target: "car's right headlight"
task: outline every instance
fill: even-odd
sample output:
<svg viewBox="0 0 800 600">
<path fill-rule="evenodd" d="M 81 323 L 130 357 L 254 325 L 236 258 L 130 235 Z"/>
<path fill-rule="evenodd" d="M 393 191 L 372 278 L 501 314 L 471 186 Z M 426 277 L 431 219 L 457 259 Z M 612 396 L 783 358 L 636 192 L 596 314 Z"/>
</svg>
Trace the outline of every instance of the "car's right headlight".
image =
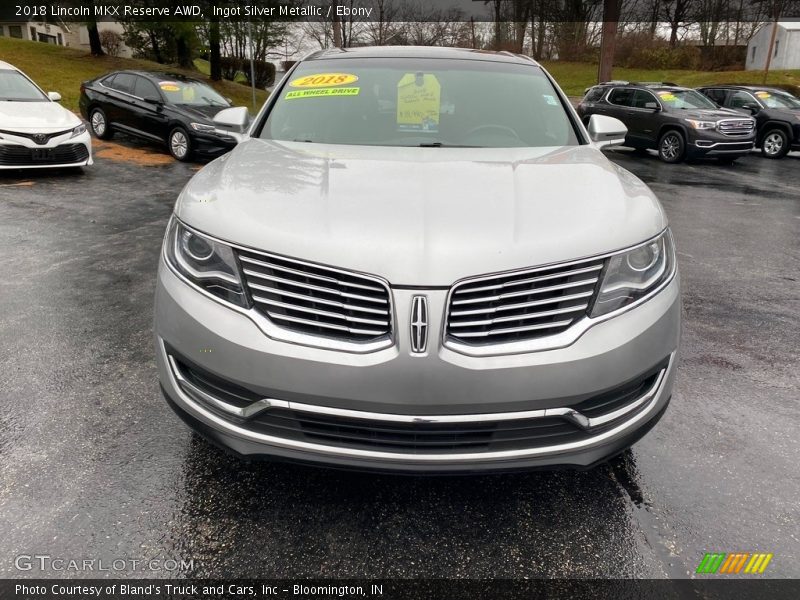
<svg viewBox="0 0 800 600">
<path fill-rule="evenodd" d="M 666 229 L 660 236 L 634 248 L 610 257 L 602 278 L 600 290 L 591 312 L 591 317 L 598 317 L 622 308 L 652 294 L 673 276 L 675 271 L 675 252 L 670 230 Z"/>
<path fill-rule="evenodd" d="M 231 247 L 202 235 L 186 227 L 173 215 L 168 226 L 164 247 L 166 259 L 170 266 L 196 286 L 222 299 L 242 307 L 248 308 L 248 301 L 244 291 L 238 265 Z"/>
</svg>

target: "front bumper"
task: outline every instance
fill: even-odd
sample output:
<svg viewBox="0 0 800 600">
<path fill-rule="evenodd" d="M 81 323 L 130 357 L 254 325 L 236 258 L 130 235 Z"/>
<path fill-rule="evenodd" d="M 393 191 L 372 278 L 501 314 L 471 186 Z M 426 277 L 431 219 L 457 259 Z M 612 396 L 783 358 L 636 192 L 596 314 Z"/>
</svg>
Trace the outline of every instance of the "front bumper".
<svg viewBox="0 0 800 600">
<path fill-rule="evenodd" d="M 707 137 L 691 139 L 688 145 L 687 153 L 690 158 L 715 157 L 733 157 L 744 156 L 748 154 L 753 150 L 755 141 L 754 136 L 749 138 L 741 139 L 734 138 L 720 134 L 716 134 L 706 133 Z"/>
<path fill-rule="evenodd" d="M 91 138 L 88 131 L 74 137 L 68 134 L 51 139 L 47 144 L 39 145 L 27 138 L 14 136 L 4 133 L 0 143 L 0 170 L 15 169 L 36 169 L 89 166 L 93 164 Z"/>
<path fill-rule="evenodd" d="M 433 332 L 441 330 L 447 290 L 426 290 L 430 304 L 431 346 L 423 356 L 409 353 L 408 326 L 400 317 L 409 314 L 410 300 L 419 290 L 392 289 L 397 320 L 397 344 L 365 355 L 308 347 L 270 339 L 246 315 L 233 311 L 184 283 L 161 262 L 158 279 L 155 320 L 157 360 L 163 391 L 179 415 L 205 436 L 243 456 L 266 456 L 342 467 L 417 472 L 461 472 L 523 469 L 553 466 L 587 467 L 625 449 L 654 424 L 668 403 L 674 378 L 680 325 L 680 300 L 678 275 L 659 294 L 632 310 L 588 328 L 579 339 L 567 347 L 524 354 L 471 357 L 444 347 Z M 344 419 L 348 428 L 354 421 L 369 426 L 397 423 L 398 435 L 408 434 L 408 427 L 448 427 L 460 423 L 476 429 L 490 423 L 549 423 L 558 418 L 576 425 L 576 434 L 551 444 L 539 442 L 530 446 L 463 450 L 453 446 L 429 452 L 408 447 L 320 442 L 320 438 L 295 432 L 284 435 L 253 421 L 273 412 L 292 411 L 317 418 Z M 258 408 L 235 414 L 193 389 L 175 358 L 260 398 Z M 583 421 L 578 407 L 648 371 L 654 374 L 638 395 L 616 416 L 592 423 Z"/>
<path fill-rule="evenodd" d="M 199 156 L 211 158 L 219 156 L 228 152 L 234 148 L 238 142 L 236 138 L 233 134 L 219 135 L 205 134 L 192 132 L 191 137 L 193 151 Z"/>
</svg>

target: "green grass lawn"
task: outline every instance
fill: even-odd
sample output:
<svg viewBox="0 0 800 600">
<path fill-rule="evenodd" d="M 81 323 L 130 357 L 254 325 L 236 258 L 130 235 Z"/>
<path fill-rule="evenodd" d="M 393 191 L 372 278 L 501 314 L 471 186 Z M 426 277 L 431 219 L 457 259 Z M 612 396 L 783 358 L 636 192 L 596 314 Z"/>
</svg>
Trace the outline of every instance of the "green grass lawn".
<svg viewBox="0 0 800 600">
<path fill-rule="evenodd" d="M 196 69 L 201 73 L 205 75 L 210 75 L 210 65 L 208 61 L 203 59 L 197 58 L 193 62 Z M 243 85 L 247 85 L 247 79 L 243 73 L 237 71 L 234 81 Z"/>
<path fill-rule="evenodd" d="M 715 72 L 676 70 L 654 70 L 614 68 L 613 79 L 633 81 L 667 81 L 690 87 L 719 83 L 761 84 L 763 76 L 762 71 L 723 71 Z M 582 96 L 586 87 L 596 83 L 597 65 L 590 63 L 575 63 L 555 61 L 544 61 L 544 65 L 568 95 L 575 96 Z M 769 73 L 768 84 L 786 84 L 800 87 L 800 70 L 789 70 L 787 71 L 773 71 Z"/>
<path fill-rule="evenodd" d="M 235 105 L 247 106 L 253 113 L 251 89 L 247 86 L 228 81 L 211 82 L 203 72 L 179 69 L 143 60 L 108 57 L 94 57 L 83 50 L 24 40 L 0 38 L 0 60 L 6 61 L 23 71 L 47 92 L 56 91 L 62 95 L 62 105 L 77 112 L 81 82 L 91 79 L 110 71 L 125 69 L 164 70 L 185 74 L 207 82 L 222 95 L 231 99 Z M 259 108 L 267 97 L 267 92 L 257 89 L 256 96 Z"/>
</svg>

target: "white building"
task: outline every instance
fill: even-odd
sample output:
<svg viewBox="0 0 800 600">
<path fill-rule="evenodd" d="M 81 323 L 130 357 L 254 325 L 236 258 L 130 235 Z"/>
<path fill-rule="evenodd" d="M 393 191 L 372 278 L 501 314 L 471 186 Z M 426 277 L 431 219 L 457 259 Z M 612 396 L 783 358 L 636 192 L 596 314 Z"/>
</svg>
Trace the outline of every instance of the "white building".
<svg viewBox="0 0 800 600">
<path fill-rule="evenodd" d="M 793 22 L 785 21 L 778 24 L 769 70 L 800 69 L 800 22 Z M 767 54 L 770 50 L 769 46 L 774 23 L 765 23 L 749 41 L 746 63 L 746 70 L 764 70 L 766 63 Z"/>
<path fill-rule="evenodd" d="M 52 23 L 36 22 L 0 22 L 0 36 L 36 41 L 60 45 L 66 45 L 66 32 L 64 27 Z"/>
</svg>

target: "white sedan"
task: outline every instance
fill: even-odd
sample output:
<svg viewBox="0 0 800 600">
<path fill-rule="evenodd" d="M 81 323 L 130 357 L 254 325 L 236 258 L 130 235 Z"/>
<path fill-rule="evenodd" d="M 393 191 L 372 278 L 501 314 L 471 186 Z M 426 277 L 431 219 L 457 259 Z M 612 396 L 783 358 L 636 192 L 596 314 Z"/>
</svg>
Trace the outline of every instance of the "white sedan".
<svg viewBox="0 0 800 600">
<path fill-rule="evenodd" d="M 91 139 L 85 125 L 80 118 L 59 104 L 61 97 L 57 92 L 44 93 L 34 82 L 18 69 L 7 63 L 0 61 L 0 169 L 71 167 L 92 165 Z"/>
</svg>

